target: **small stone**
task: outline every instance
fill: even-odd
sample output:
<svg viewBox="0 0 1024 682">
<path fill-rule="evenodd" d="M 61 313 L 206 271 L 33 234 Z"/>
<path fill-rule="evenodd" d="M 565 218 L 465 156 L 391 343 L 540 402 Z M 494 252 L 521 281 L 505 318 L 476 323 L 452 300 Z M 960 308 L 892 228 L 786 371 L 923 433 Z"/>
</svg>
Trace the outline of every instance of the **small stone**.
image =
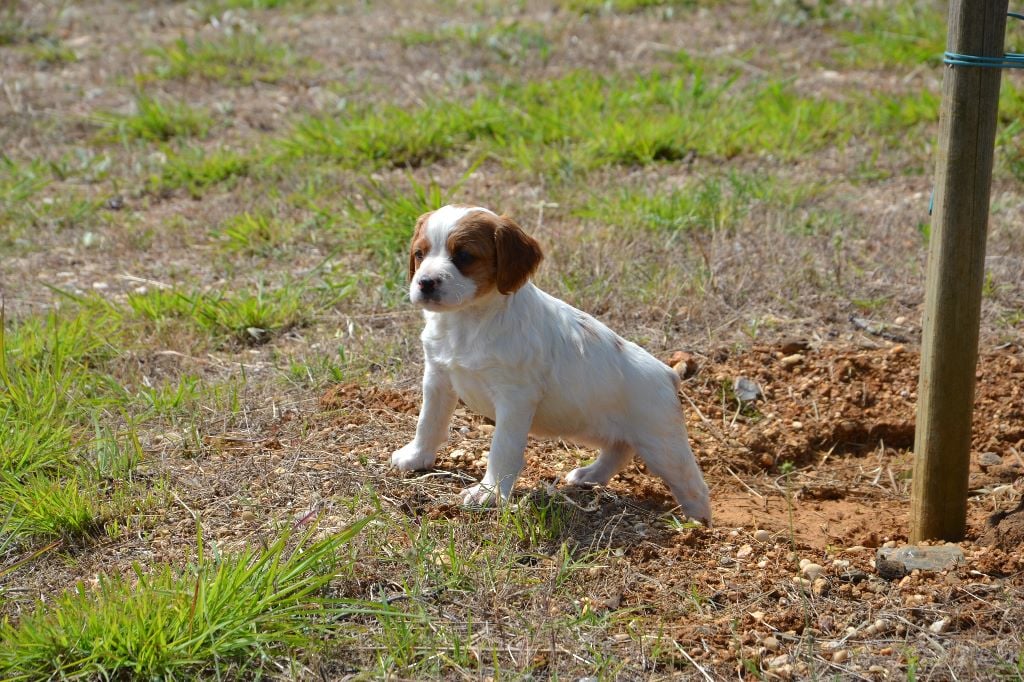
<svg viewBox="0 0 1024 682">
<path fill-rule="evenodd" d="M 891 347 L 888 352 L 892 355 L 899 355 L 904 353 L 906 349 L 902 344 L 898 344 Z"/>
<path fill-rule="evenodd" d="M 929 600 L 924 594 L 910 594 L 904 600 L 904 605 L 907 607 L 916 607 L 924 605 Z"/>
<path fill-rule="evenodd" d="M 829 591 L 830 587 L 827 579 L 819 577 L 812 582 L 812 593 L 816 596 L 825 596 Z"/>
<path fill-rule="evenodd" d="M 794 367 L 804 362 L 804 356 L 798 353 L 784 356 L 780 361 L 783 367 L 789 368 Z"/>
<path fill-rule="evenodd" d="M 750 402 L 763 397 L 763 392 L 760 386 L 754 381 L 745 377 L 737 377 L 733 383 L 733 388 L 734 394 L 739 401 L 744 402 Z"/>
<path fill-rule="evenodd" d="M 823 569 L 821 565 L 811 562 L 801 565 L 801 572 L 808 578 L 813 581 L 817 578 Z"/>
<path fill-rule="evenodd" d="M 676 351 L 669 360 L 669 364 L 681 379 L 685 379 L 696 374 L 698 367 L 697 361 L 692 354 L 682 351 Z"/>
<path fill-rule="evenodd" d="M 769 531 L 762 529 L 758 529 L 753 535 L 755 540 L 762 543 L 766 543 L 770 541 L 771 535 Z"/>
<path fill-rule="evenodd" d="M 884 578 L 891 580 L 899 579 L 915 570 L 941 571 L 950 569 L 964 562 L 964 556 L 960 548 L 953 544 L 929 546 L 882 547 L 877 552 L 875 561 L 878 574 Z"/>
<path fill-rule="evenodd" d="M 894 651 L 892 647 L 884 647 L 878 650 L 878 654 L 882 656 L 888 656 L 892 655 Z"/>
<path fill-rule="evenodd" d="M 762 611 L 755 611 L 750 613 L 751 617 L 757 622 L 762 622 L 766 614 Z"/>
<path fill-rule="evenodd" d="M 752 554 L 753 550 L 752 546 L 748 544 L 745 544 L 737 550 L 736 557 L 740 559 L 748 557 Z"/>
<path fill-rule="evenodd" d="M 868 667 L 868 672 L 875 674 L 882 675 L 886 675 L 887 671 L 885 667 L 875 664 L 877 665 L 872 665 Z"/>
<path fill-rule="evenodd" d="M 778 639 L 773 636 L 768 636 L 762 640 L 761 644 L 768 650 L 774 652 L 778 650 L 780 646 Z"/>
<path fill-rule="evenodd" d="M 799 568 L 803 571 L 804 567 L 811 563 L 810 559 L 805 558 L 801 558 L 798 563 Z"/>
<path fill-rule="evenodd" d="M 246 511 L 241 512 L 240 516 L 243 521 L 250 522 L 256 520 L 256 514 L 249 510 L 244 510 Z"/>
<path fill-rule="evenodd" d="M 769 660 L 768 667 L 771 669 L 779 668 L 790 663 L 790 658 L 789 654 L 781 654 Z"/>
<path fill-rule="evenodd" d="M 848 660 L 849 656 L 848 650 L 844 649 L 840 649 L 832 653 L 831 659 L 832 663 L 837 664 L 841 664 Z"/>
<path fill-rule="evenodd" d="M 784 356 L 790 356 L 809 349 L 811 344 L 806 339 L 800 338 L 787 338 L 780 344 L 779 349 Z"/>
<path fill-rule="evenodd" d="M 984 469 L 989 467 L 1002 465 L 1004 459 L 994 452 L 985 452 L 978 456 L 978 464 Z"/>
<path fill-rule="evenodd" d="M 461 448 L 453 450 L 450 454 L 450 458 L 454 461 L 458 461 L 466 457 L 466 451 Z"/>
<path fill-rule="evenodd" d="M 489 424 L 480 424 L 475 428 L 483 434 L 490 434 L 494 432 L 496 426 Z"/>
<path fill-rule="evenodd" d="M 940 634 L 946 631 L 948 628 L 950 621 L 948 618 L 942 618 L 929 625 L 929 631 L 935 634 Z"/>
<path fill-rule="evenodd" d="M 803 423 L 800 421 L 794 421 L 791 423 L 791 427 L 795 430 L 801 430 L 803 427 Z"/>
</svg>

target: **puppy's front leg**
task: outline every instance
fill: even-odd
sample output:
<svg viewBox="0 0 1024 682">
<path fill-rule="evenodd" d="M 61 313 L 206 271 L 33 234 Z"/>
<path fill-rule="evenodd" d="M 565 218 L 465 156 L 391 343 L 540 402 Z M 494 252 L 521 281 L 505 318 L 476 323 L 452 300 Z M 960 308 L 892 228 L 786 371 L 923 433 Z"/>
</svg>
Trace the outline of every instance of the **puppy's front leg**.
<svg viewBox="0 0 1024 682">
<path fill-rule="evenodd" d="M 391 455 L 391 465 L 403 471 L 428 469 L 435 463 L 437 449 L 448 440 L 448 426 L 457 402 L 457 396 L 453 389 L 448 372 L 428 362 L 425 369 L 423 383 L 423 400 L 414 440 Z"/>
<path fill-rule="evenodd" d="M 534 401 L 519 401 L 503 405 L 498 403 L 495 407 L 495 429 L 485 475 L 479 484 L 461 491 L 462 504 L 473 505 L 487 505 L 495 501 L 507 501 L 510 497 L 516 480 L 524 464 L 524 453 L 527 443 L 527 438 L 534 416 L 536 405 Z"/>
</svg>

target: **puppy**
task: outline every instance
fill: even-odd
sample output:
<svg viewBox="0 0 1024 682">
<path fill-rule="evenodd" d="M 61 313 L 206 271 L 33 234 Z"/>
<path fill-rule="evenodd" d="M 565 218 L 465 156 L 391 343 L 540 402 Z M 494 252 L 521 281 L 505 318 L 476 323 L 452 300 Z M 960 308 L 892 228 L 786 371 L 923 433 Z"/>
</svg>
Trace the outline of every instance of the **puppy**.
<svg viewBox="0 0 1024 682">
<path fill-rule="evenodd" d="M 461 492 L 464 504 L 486 504 L 509 497 L 523 465 L 528 434 L 560 437 L 600 448 L 596 462 L 567 474 L 570 485 L 605 484 L 638 454 L 652 472 L 664 479 L 684 513 L 709 525 L 711 514 L 708 490 L 690 447 L 677 394 L 677 374 L 637 345 L 626 341 L 591 316 L 543 292 L 529 281 L 543 257 L 540 245 L 508 217 L 483 208 L 448 205 L 418 218 L 409 254 L 410 300 L 424 309 L 425 325 L 421 338 L 425 354 L 423 401 L 414 440 L 393 454 L 391 464 L 402 471 L 432 468 L 438 448 L 448 441 L 448 424 L 459 397 L 472 409 L 496 421 L 486 472 L 480 483 Z"/>
</svg>

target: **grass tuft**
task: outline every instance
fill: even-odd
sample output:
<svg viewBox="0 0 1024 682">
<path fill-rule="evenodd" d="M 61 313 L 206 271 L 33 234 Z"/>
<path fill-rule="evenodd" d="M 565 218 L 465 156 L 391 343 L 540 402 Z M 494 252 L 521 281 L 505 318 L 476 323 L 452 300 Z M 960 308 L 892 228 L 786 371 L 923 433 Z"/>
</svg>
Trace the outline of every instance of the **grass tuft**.
<svg viewBox="0 0 1024 682">
<path fill-rule="evenodd" d="M 270 290 L 258 285 L 255 293 L 201 292 L 189 293 L 175 290 L 159 289 L 128 296 L 128 307 L 139 317 L 161 323 L 169 319 L 185 320 L 199 328 L 218 337 L 232 339 L 247 345 L 258 345 L 268 342 L 274 335 L 288 330 L 310 320 L 310 304 L 303 297 L 301 288 L 286 285 Z"/>
<path fill-rule="evenodd" d="M 199 199 L 212 187 L 248 175 L 253 164 L 251 158 L 227 149 L 218 149 L 208 152 L 196 146 L 170 154 L 159 175 L 150 176 L 149 186 L 152 191 L 164 194 L 177 189 L 185 189 L 192 198 Z"/>
<path fill-rule="evenodd" d="M 143 93 L 136 98 L 134 113 L 128 115 L 113 113 L 100 114 L 99 119 L 108 132 L 122 138 L 164 142 L 174 138 L 205 137 L 211 124 L 210 118 L 206 113 L 193 108 L 182 102 L 164 103 Z"/>
<path fill-rule="evenodd" d="M 236 674 L 256 674 L 265 669 L 276 671 L 272 660 L 296 655 L 296 648 L 310 647 L 314 637 L 326 637 L 342 628 L 338 616 L 366 609 L 330 597 L 326 589 L 338 571 L 346 568 L 342 550 L 367 522 L 365 518 L 336 535 L 312 542 L 309 533 L 294 542 L 286 532 L 264 549 L 250 549 L 224 557 L 211 556 L 200 535 L 193 565 L 179 572 L 166 566 L 149 574 L 136 565 L 133 577 L 102 577 L 94 592 L 81 585 L 25 617 L 16 625 L 0 625 L 0 671 L 7 680 L 50 678 L 95 678 L 176 679 L 233 666 Z"/>
<path fill-rule="evenodd" d="M 234 34 L 217 40 L 197 39 L 191 42 L 181 38 L 168 46 L 149 49 L 146 53 L 158 60 L 154 76 L 163 79 L 197 79 L 247 85 L 257 81 L 276 82 L 292 74 L 298 69 L 307 69 L 313 67 L 313 62 L 295 57 L 287 47 L 270 43 L 259 34 Z"/>
</svg>

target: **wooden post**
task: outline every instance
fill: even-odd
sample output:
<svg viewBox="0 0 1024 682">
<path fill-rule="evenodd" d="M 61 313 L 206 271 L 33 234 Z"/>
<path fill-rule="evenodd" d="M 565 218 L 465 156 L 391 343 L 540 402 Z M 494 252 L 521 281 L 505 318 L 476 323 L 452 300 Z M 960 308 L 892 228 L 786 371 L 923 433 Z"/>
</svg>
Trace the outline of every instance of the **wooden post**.
<svg viewBox="0 0 1024 682">
<path fill-rule="evenodd" d="M 969 66 L 945 66 L 934 205 L 928 257 L 911 508 L 911 543 L 927 539 L 962 540 L 966 529 L 966 510 L 971 430 L 990 191 L 1001 69 Z M 1003 56 L 1008 0 L 951 0 L 949 8 L 947 51 L 968 55 L 994 57 Z"/>
</svg>

